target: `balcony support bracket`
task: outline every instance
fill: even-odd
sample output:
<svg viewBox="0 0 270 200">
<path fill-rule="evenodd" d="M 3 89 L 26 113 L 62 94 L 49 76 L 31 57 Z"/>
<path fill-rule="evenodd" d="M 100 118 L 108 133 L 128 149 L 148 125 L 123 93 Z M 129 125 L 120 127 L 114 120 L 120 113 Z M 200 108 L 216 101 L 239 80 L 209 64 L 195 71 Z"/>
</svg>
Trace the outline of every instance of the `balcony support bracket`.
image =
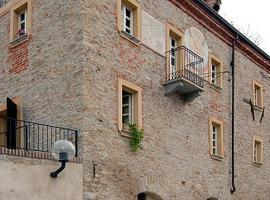
<svg viewBox="0 0 270 200">
<path fill-rule="evenodd" d="M 184 96 L 184 101 L 187 103 L 191 102 L 202 94 L 201 93 L 200 91 L 193 91 L 195 92 L 188 93 L 188 94 Z"/>
<path fill-rule="evenodd" d="M 167 84 L 165 87 L 165 96 L 169 96 L 170 95 L 177 91 L 179 88 L 184 86 L 183 82 L 181 81 L 176 81 L 174 82 L 170 83 L 172 84 Z"/>
</svg>

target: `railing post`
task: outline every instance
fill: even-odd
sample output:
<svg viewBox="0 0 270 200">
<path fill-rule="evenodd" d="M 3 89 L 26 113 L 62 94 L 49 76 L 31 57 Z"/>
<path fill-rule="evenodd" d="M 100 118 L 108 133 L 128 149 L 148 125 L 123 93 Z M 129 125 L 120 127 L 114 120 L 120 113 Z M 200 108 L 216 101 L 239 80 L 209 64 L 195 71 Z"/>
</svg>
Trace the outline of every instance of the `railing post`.
<svg viewBox="0 0 270 200">
<path fill-rule="evenodd" d="M 78 132 L 76 129 L 75 134 L 75 157 L 78 157 Z"/>
<path fill-rule="evenodd" d="M 24 128 L 25 126 L 24 130 L 25 129 L 24 133 L 25 145 L 24 149 L 27 151 L 28 151 L 28 127 L 24 121 Z"/>
</svg>

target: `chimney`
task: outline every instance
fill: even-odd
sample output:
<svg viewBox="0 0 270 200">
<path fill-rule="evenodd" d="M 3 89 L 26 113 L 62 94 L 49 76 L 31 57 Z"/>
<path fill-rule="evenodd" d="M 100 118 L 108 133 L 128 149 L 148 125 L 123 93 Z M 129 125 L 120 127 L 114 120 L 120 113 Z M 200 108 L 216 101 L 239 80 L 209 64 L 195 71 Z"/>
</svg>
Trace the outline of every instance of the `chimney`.
<svg viewBox="0 0 270 200">
<path fill-rule="evenodd" d="M 220 5 L 222 4 L 221 0 L 204 0 L 205 3 L 217 12 L 220 10 Z"/>
</svg>

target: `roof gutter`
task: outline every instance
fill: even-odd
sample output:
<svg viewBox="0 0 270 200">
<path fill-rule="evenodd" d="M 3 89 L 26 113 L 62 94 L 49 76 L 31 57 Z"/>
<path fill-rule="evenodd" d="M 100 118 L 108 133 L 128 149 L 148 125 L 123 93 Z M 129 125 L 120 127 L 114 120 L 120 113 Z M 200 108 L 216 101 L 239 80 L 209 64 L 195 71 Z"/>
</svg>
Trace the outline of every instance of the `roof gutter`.
<svg viewBox="0 0 270 200">
<path fill-rule="evenodd" d="M 221 16 L 215 11 L 207 5 L 204 1 L 200 0 L 193 0 L 195 3 L 199 5 L 205 10 L 209 13 L 219 22 L 235 35 L 238 35 L 239 40 L 243 41 L 253 48 L 256 51 L 262 55 L 263 57 L 269 61 L 270 61 L 270 56 L 264 51 L 260 48 L 244 35 L 233 26 Z"/>
</svg>

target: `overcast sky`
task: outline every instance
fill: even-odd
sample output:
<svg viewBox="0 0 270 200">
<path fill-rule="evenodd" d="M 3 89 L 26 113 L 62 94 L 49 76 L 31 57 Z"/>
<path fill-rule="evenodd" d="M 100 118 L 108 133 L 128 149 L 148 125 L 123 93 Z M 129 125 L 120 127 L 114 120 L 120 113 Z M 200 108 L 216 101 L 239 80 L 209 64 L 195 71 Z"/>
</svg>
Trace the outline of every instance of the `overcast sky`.
<svg viewBox="0 0 270 200">
<path fill-rule="evenodd" d="M 235 27 L 241 29 L 241 32 L 250 32 L 253 37 L 260 36 L 260 43 L 258 46 L 264 50 L 270 56 L 270 21 L 269 23 L 270 17 L 270 0 L 255 0 L 257 1 L 251 0 L 222 0 L 221 10 L 220 10 L 219 14 L 223 16 L 223 17 L 230 22 L 233 21 Z"/>
</svg>

